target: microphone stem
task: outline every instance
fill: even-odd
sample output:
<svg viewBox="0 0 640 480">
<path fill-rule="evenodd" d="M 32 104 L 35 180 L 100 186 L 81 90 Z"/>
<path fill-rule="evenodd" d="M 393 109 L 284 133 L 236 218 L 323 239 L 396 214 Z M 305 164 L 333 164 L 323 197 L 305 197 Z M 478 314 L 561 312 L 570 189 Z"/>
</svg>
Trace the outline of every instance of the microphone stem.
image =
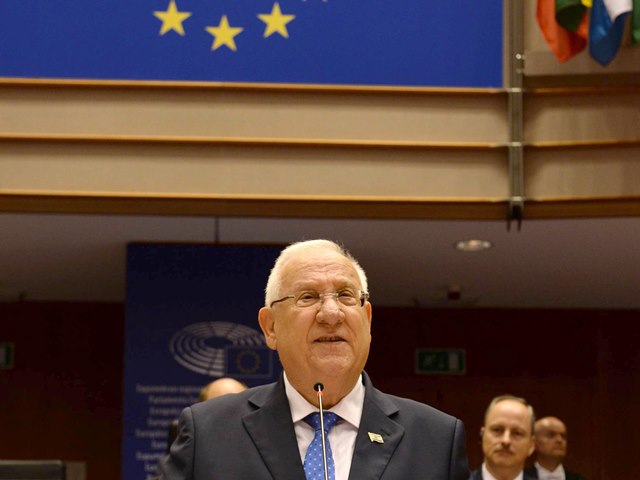
<svg viewBox="0 0 640 480">
<path fill-rule="evenodd" d="M 319 410 L 321 433 L 322 453 L 323 457 L 324 475 L 324 479 L 329 480 L 328 475 L 327 461 L 326 446 L 324 423 L 323 406 L 322 399 L 322 390 L 319 385 L 317 388 L 319 406 Z"/>
</svg>

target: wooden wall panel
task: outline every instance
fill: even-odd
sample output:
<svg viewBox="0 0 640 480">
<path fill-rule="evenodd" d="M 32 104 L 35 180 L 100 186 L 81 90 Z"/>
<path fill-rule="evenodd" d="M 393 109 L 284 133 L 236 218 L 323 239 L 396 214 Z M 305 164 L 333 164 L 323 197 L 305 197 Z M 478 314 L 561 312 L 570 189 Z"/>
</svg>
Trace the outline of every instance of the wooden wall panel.
<svg viewBox="0 0 640 480">
<path fill-rule="evenodd" d="M 640 439 L 634 425 L 640 424 L 640 336 L 632 325 L 640 319 L 640 311 L 542 310 L 485 310 L 471 309 L 433 310 L 374 307 L 373 342 L 367 370 L 378 387 L 385 391 L 427 402 L 463 419 L 467 429 L 467 445 L 471 467 L 477 467 L 483 458 L 477 437 L 486 405 L 493 396 L 508 392 L 526 397 L 541 415 L 557 415 L 565 420 L 569 428 L 569 465 L 593 480 L 616 480 L 637 478 L 640 474 L 633 452 Z M 120 475 L 124 309 L 120 304 L 0 303 L 0 342 L 15 342 L 16 360 L 14 369 L 0 371 L 0 427 L 10 442 L 2 442 L 2 456 L 9 458 L 62 458 L 69 461 L 86 461 L 89 480 L 112 480 Z M 418 376 L 413 369 L 415 348 L 465 348 L 468 364 L 466 376 Z"/>
<path fill-rule="evenodd" d="M 601 312 L 585 310 L 443 310 L 395 309 L 379 307 L 374 309 L 372 353 L 367 368 L 378 388 L 428 402 L 464 420 L 468 436 L 467 445 L 471 468 L 477 468 L 483 460 L 478 435 L 486 407 L 493 396 L 508 393 L 523 396 L 531 402 L 539 416 L 555 415 L 566 420 L 570 436 L 568 464 L 592 480 L 634 479 L 640 472 L 632 453 L 636 432 L 623 442 L 614 440 L 626 427 L 640 423 L 638 403 L 640 396 L 640 348 L 630 323 L 640 321 L 640 312 Z M 463 376 L 420 376 L 413 373 L 415 348 L 464 348 L 467 353 L 467 373 Z M 611 382 L 621 389 L 614 394 Z M 621 423 L 620 414 L 626 417 Z"/>
<path fill-rule="evenodd" d="M 504 150 L 461 151 L 444 148 L 362 148 L 323 146 L 271 146 L 198 144 L 152 145 L 112 142 L 60 142 L 46 141 L 33 143 L 0 141 L 0 168 L 4 173 L 0 181 L 0 190 L 67 192 L 84 192 L 153 194 L 157 193 L 270 196 L 280 198 L 293 195 L 314 196 L 372 197 L 402 199 L 421 197 L 491 198 L 502 201 L 508 194 L 505 165 L 507 161 Z"/>
<path fill-rule="evenodd" d="M 118 304 L 10 303 L 0 305 L 0 342 L 12 342 L 15 348 L 15 363 L 12 369 L 0 371 L 0 427 L 3 437 L 0 448 L 0 457 L 27 459 L 62 459 L 66 461 L 86 462 L 88 480 L 112 480 L 120 478 L 121 421 L 122 415 L 122 387 L 124 348 L 124 307 Z"/>
<path fill-rule="evenodd" d="M 525 187 L 529 198 L 543 201 L 553 198 L 589 198 L 640 197 L 640 143 L 626 146 L 605 146 L 598 148 L 587 146 L 575 146 L 571 148 L 526 149 L 526 164 L 528 173 L 525 180 Z"/>
<path fill-rule="evenodd" d="M 0 132 L 30 134 L 59 133 L 64 134 L 178 137 L 212 137 L 286 139 L 340 139 L 461 142 L 484 142 L 495 143 L 507 141 L 506 96 L 497 90 L 478 92 L 470 89 L 456 92 L 422 90 L 370 91 L 320 89 L 307 91 L 276 89 L 221 89 L 214 86 L 197 88 L 139 87 L 130 86 L 94 88 L 71 83 L 67 85 L 30 87 L 22 85 L 4 85 L 0 87 Z"/>
</svg>

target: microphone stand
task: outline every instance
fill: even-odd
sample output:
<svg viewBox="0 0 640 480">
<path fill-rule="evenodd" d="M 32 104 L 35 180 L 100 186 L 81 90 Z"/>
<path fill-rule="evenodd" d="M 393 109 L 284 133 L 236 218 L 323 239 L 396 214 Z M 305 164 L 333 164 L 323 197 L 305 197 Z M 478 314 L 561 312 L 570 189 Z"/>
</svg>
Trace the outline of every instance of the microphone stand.
<svg viewBox="0 0 640 480">
<path fill-rule="evenodd" d="M 323 406 L 322 399 L 323 391 L 324 387 L 322 383 L 319 382 L 314 385 L 314 389 L 317 393 L 319 405 L 319 410 L 321 433 L 322 453 L 323 457 L 324 475 L 324 479 L 328 480 L 327 458 L 326 451 L 326 444 L 324 424 Z"/>
</svg>

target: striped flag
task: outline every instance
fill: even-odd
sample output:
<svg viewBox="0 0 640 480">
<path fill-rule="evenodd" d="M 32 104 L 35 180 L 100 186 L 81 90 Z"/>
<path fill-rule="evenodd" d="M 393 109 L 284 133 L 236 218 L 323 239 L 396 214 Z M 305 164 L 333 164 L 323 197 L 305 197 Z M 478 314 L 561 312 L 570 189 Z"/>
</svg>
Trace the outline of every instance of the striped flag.
<svg viewBox="0 0 640 480">
<path fill-rule="evenodd" d="M 581 22 L 576 30 L 580 33 L 575 33 L 564 28 L 556 21 L 556 0 L 538 0 L 536 16 L 538 24 L 546 41 L 559 62 L 565 62 L 586 48 L 587 15 L 583 15 Z"/>
<path fill-rule="evenodd" d="M 633 43 L 636 44 L 640 43 L 640 0 L 633 0 L 632 25 L 631 31 L 632 39 Z"/>
<path fill-rule="evenodd" d="M 593 0 L 593 5 L 591 11 L 589 34 L 589 50 L 591 57 L 599 63 L 604 66 L 608 65 L 616 55 L 619 50 L 624 30 L 624 25 L 626 18 L 632 10 L 632 0 Z"/>
</svg>

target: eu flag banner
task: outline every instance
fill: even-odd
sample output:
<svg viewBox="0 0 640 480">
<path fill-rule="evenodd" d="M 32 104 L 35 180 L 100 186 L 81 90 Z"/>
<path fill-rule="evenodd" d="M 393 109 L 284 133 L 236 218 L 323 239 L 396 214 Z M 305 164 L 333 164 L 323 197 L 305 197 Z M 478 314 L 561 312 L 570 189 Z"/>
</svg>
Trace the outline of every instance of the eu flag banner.
<svg viewBox="0 0 640 480">
<path fill-rule="evenodd" d="M 194 81 L 412 86 L 499 87 L 502 83 L 502 1 L 483 2 L 467 0 L 183 0 L 112 0 L 108 2 L 93 0 L 3 0 L 0 4 L 0 77 Z"/>
<path fill-rule="evenodd" d="M 274 382 L 282 370 L 276 353 L 267 347 L 257 320 L 258 310 L 264 303 L 264 290 L 269 272 L 282 247 L 270 246 L 256 246 L 131 244 L 128 248 L 127 263 L 127 281 L 122 476 L 123 480 L 151 480 L 156 478 L 157 464 L 167 451 L 169 427 L 184 407 L 197 402 L 201 387 L 220 376 L 231 376 L 251 386 Z"/>
</svg>

